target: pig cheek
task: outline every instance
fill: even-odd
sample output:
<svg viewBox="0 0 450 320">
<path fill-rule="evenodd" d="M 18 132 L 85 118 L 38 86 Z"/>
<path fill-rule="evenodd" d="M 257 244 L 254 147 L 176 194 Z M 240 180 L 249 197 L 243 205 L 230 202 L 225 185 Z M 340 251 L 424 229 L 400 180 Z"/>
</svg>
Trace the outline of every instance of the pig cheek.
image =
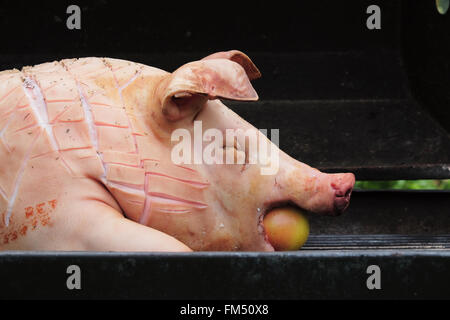
<svg viewBox="0 0 450 320">
<path fill-rule="evenodd" d="M 263 181 L 263 176 L 260 175 L 259 167 L 255 165 L 247 165 L 245 169 L 240 165 L 219 165 L 215 166 L 208 166 L 208 180 L 212 182 L 213 190 L 215 197 L 225 211 L 231 214 L 235 213 L 236 211 L 241 212 L 244 206 L 246 207 L 250 204 L 256 205 L 255 204 L 262 199 L 261 190 L 264 185 Z"/>
<path fill-rule="evenodd" d="M 210 185 L 204 194 L 205 200 L 209 207 L 203 211 L 202 215 L 198 215 L 189 221 L 183 222 L 196 225 L 197 227 L 189 227 L 187 232 L 182 232 L 185 236 L 183 242 L 190 246 L 192 249 L 205 251 L 214 250 L 227 251 L 240 249 L 239 228 L 240 223 L 239 218 L 239 213 L 236 209 L 237 205 L 242 200 L 238 200 L 239 195 L 243 195 L 241 191 L 235 189 L 239 186 L 235 182 L 238 177 L 230 177 L 230 172 L 224 170 L 227 166 L 221 165 L 219 166 L 205 166 L 202 170 L 210 183 Z M 197 229 L 200 224 L 202 228 Z"/>
<path fill-rule="evenodd" d="M 237 170 L 226 172 L 218 178 L 215 184 L 217 200 L 223 210 L 234 223 L 233 226 L 235 233 L 231 234 L 235 237 L 235 246 L 238 246 L 239 250 L 262 251 L 267 251 L 266 245 L 258 227 L 259 222 L 259 218 L 262 212 L 265 200 L 273 193 L 274 177 L 260 175 L 260 166 L 253 165 L 248 167 L 244 172 Z"/>
<path fill-rule="evenodd" d="M 235 194 L 240 194 L 240 189 L 239 182 L 241 178 L 240 174 L 233 170 L 235 166 L 233 165 L 208 165 L 204 167 L 207 172 L 208 179 L 211 183 L 211 192 L 215 197 L 223 206 L 226 211 L 230 210 L 233 203 L 232 200 Z"/>
<path fill-rule="evenodd" d="M 276 177 L 272 176 L 265 176 L 261 175 L 261 167 L 257 165 L 247 165 L 243 171 L 241 165 L 212 165 L 203 167 L 204 172 L 211 184 L 207 194 L 211 197 L 207 202 L 212 205 L 212 209 L 221 214 L 217 217 L 218 223 L 226 220 L 225 227 L 219 230 L 215 229 L 216 240 L 220 239 L 222 240 L 215 242 L 213 249 L 222 250 L 226 246 L 230 250 L 247 250 L 266 251 L 272 248 L 264 242 L 264 237 L 258 228 L 259 219 L 267 199 L 280 192 L 277 187 L 274 192 L 274 185 L 276 185 Z M 218 243 L 222 241 L 224 245 Z"/>
<path fill-rule="evenodd" d="M 208 235 L 204 242 L 203 246 L 198 250 L 209 251 L 235 251 L 240 250 L 241 246 L 239 237 L 236 233 L 239 224 L 237 220 L 233 219 L 222 219 L 220 223 L 219 220 L 214 229 Z"/>
</svg>

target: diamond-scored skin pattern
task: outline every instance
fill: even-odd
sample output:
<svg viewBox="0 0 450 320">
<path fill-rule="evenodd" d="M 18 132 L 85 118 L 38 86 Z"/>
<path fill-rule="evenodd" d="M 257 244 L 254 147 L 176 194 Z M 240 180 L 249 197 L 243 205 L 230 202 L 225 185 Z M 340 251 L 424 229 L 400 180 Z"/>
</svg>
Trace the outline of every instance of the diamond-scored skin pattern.
<svg viewBox="0 0 450 320">
<path fill-rule="evenodd" d="M 137 93 L 149 83 L 157 81 L 164 72 L 160 70 L 131 62 L 116 59 L 84 58 L 43 64 L 0 73 L 0 182 L 0 229 L 9 227 L 17 214 L 27 213 L 30 205 L 26 199 L 33 198 L 36 183 L 46 181 L 46 174 L 54 165 L 61 169 L 65 178 L 75 185 L 83 179 L 94 179 L 104 184 L 129 219 L 148 225 L 152 214 L 186 214 L 207 208 L 202 192 L 209 186 L 197 171 L 191 168 L 174 165 L 170 160 L 170 146 L 165 146 L 154 136 L 145 116 L 148 97 Z M 36 171 L 39 176 L 29 179 Z M 54 195 L 47 195 L 49 201 Z M 52 200 L 48 205 L 56 205 Z"/>
</svg>

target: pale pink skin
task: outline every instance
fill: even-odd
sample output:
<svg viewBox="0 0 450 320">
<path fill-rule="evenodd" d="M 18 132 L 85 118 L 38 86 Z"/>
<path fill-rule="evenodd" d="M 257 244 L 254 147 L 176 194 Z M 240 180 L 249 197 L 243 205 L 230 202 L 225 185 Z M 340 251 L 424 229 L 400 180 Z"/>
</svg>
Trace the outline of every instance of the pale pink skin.
<svg viewBox="0 0 450 320">
<path fill-rule="evenodd" d="M 225 106 L 218 98 L 253 102 L 259 98 L 249 82 L 261 75 L 247 56 L 237 50 L 215 54 L 200 61 L 189 63 L 171 74 L 158 69 L 122 60 L 90 58 L 57 62 L 0 73 L 0 204 L 0 250 L 131 251 L 157 251 L 226 250 L 273 251 L 273 247 L 268 243 L 261 223 L 265 213 L 273 207 L 291 203 L 303 209 L 321 214 L 338 215 L 346 209 L 355 180 L 353 174 L 324 174 L 281 153 L 279 174 L 270 176 L 261 175 L 260 165 L 174 165 L 170 157 L 172 148 L 171 133 L 179 127 L 193 131 L 194 119 L 203 122 L 203 129 L 216 128 L 224 131 L 231 128 L 255 129 Z"/>
</svg>

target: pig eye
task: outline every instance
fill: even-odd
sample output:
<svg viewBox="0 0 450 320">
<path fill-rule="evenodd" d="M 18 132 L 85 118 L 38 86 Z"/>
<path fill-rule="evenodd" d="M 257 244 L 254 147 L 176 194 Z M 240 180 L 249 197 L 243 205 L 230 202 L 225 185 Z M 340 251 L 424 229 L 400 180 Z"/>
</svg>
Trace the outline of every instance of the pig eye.
<svg viewBox="0 0 450 320">
<path fill-rule="evenodd" d="M 239 143 L 236 137 L 235 136 L 234 142 L 232 141 L 226 141 L 226 138 L 223 144 L 223 148 L 225 151 L 224 156 L 226 157 L 227 153 L 232 152 L 234 160 L 234 164 L 246 165 L 248 163 L 248 159 L 246 151 Z"/>
<path fill-rule="evenodd" d="M 208 99 L 207 95 L 201 94 L 192 94 L 188 92 L 181 92 L 172 96 L 171 100 L 174 107 L 178 109 L 178 114 L 179 112 L 178 118 L 188 118 L 192 117 L 193 121 L 195 121 L 203 108 L 205 103 Z"/>
<path fill-rule="evenodd" d="M 172 98 L 172 101 L 177 107 L 181 109 L 185 109 L 189 108 L 191 104 L 193 104 L 195 98 L 192 94 L 186 93 L 181 93 L 176 95 L 175 94 Z"/>
<path fill-rule="evenodd" d="M 236 137 L 234 137 L 234 141 L 231 141 L 227 140 L 224 136 L 223 147 L 224 149 L 229 148 L 233 148 L 238 151 L 240 150 L 239 145 L 239 144 Z"/>
<path fill-rule="evenodd" d="M 202 110 L 203 109 L 199 109 L 198 112 L 197 111 L 193 119 L 193 122 L 197 121 L 198 118 Z"/>
</svg>

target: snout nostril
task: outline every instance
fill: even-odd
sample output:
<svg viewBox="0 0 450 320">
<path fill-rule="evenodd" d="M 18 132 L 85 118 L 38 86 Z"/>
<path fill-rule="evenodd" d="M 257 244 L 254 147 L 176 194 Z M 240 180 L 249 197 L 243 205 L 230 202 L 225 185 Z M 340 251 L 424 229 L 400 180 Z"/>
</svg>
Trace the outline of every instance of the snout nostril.
<svg viewBox="0 0 450 320">
<path fill-rule="evenodd" d="M 353 188 L 348 188 L 350 189 L 346 189 L 345 193 L 344 191 L 336 190 L 335 195 L 336 198 L 350 198 L 351 194 L 352 194 Z"/>
<path fill-rule="evenodd" d="M 345 194 L 345 197 L 350 197 L 352 193 L 353 189 L 354 188 L 349 188 Z"/>
</svg>

